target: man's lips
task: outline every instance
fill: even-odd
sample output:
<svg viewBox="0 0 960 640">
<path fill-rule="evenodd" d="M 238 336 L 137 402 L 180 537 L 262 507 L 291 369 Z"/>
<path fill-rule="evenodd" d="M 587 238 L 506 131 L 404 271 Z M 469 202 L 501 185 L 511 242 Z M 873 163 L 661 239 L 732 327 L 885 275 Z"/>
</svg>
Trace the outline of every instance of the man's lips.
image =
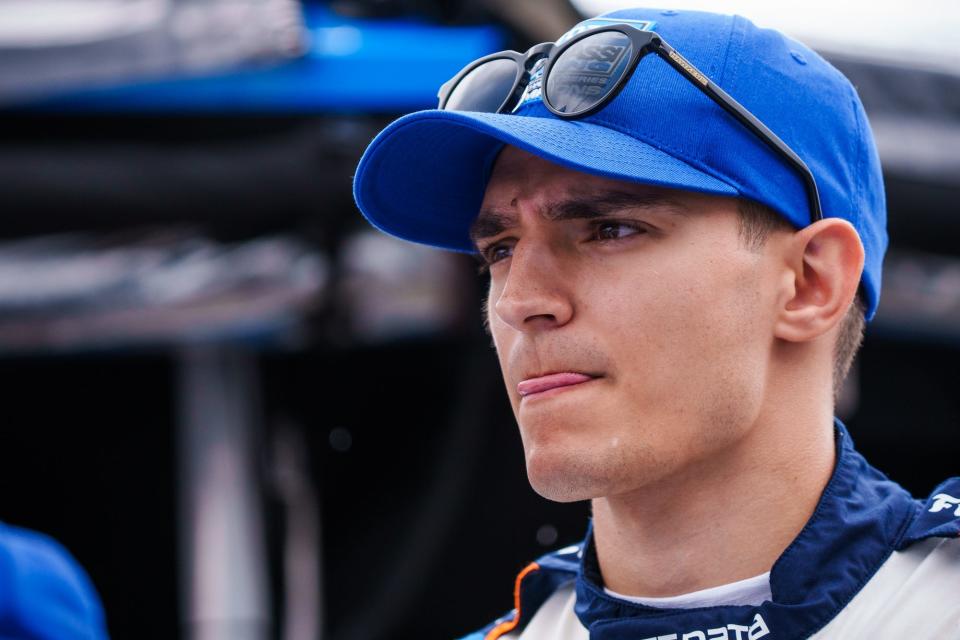
<svg viewBox="0 0 960 640">
<path fill-rule="evenodd" d="M 521 381 L 517 386 L 517 391 L 520 396 L 523 397 L 557 388 L 575 385 L 595 379 L 595 376 L 572 372 L 560 372 L 531 378 Z"/>
</svg>

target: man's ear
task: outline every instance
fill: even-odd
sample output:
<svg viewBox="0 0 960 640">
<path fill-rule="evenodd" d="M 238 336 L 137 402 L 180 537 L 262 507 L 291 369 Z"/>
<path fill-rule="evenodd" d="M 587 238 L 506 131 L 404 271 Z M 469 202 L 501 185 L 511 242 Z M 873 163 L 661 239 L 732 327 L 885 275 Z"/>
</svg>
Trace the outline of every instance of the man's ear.
<svg viewBox="0 0 960 640">
<path fill-rule="evenodd" d="M 793 342 L 807 341 L 822 335 L 838 324 L 846 313 L 858 290 L 864 259 L 864 251 L 859 235 L 848 221 L 836 218 L 826 218 L 796 232 L 787 247 L 788 268 L 785 276 L 792 281 L 786 283 L 782 302 L 775 328 L 775 336 Z"/>
</svg>

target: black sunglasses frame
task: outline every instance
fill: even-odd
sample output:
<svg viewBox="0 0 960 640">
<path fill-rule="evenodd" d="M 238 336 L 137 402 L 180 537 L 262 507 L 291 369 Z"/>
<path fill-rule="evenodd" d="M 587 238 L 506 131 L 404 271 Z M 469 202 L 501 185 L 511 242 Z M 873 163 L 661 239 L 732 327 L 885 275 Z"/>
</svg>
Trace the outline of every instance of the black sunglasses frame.
<svg viewBox="0 0 960 640">
<path fill-rule="evenodd" d="M 438 92 L 439 103 L 438 108 L 444 110 L 455 89 L 465 77 L 469 75 L 476 69 L 492 61 L 505 59 L 514 61 L 516 65 L 516 72 L 511 91 L 506 95 L 498 108 L 492 113 L 503 113 L 511 111 L 515 108 L 530 81 L 532 72 L 537 62 L 547 57 L 557 48 L 555 44 L 551 42 L 536 44 L 524 53 L 508 50 L 487 55 L 472 62 L 459 71 L 456 75 L 441 86 Z"/>
<path fill-rule="evenodd" d="M 530 48 L 527 52 L 505 51 L 485 56 L 467 65 L 450 80 L 442 85 L 438 93 L 439 109 L 445 109 L 451 95 L 461 81 L 480 66 L 493 60 L 510 59 L 516 63 L 517 71 L 512 88 L 494 113 L 510 113 L 518 104 L 531 79 L 533 69 L 540 60 L 547 59 L 540 79 L 542 102 L 549 111 L 560 118 L 573 119 L 589 116 L 603 108 L 619 94 L 644 56 L 651 52 L 655 53 L 767 145 L 802 177 L 809 203 L 812 224 L 823 218 L 818 190 L 813 174 L 800 157 L 783 141 L 748 110 L 677 52 L 656 33 L 638 29 L 628 24 L 615 24 L 588 30 L 559 45 L 552 43 L 542 43 Z M 571 113 L 559 111 L 550 101 L 547 81 L 554 65 L 564 52 L 581 41 L 605 32 L 617 32 L 627 37 L 633 45 L 631 56 L 624 71 L 611 89 L 595 104 L 586 109 Z"/>
</svg>

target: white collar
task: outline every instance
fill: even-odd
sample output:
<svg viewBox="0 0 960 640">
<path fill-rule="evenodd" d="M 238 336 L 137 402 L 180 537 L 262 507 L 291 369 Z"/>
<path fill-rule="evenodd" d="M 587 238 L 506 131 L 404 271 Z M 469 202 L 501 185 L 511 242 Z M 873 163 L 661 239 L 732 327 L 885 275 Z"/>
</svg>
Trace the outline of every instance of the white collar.
<svg viewBox="0 0 960 640">
<path fill-rule="evenodd" d="M 686 609 L 715 606 L 758 605 L 765 601 L 772 599 L 770 584 L 770 571 L 760 575 L 731 583 L 670 597 L 640 597 L 620 594 L 604 587 L 604 591 L 610 596 L 649 607 Z"/>
</svg>

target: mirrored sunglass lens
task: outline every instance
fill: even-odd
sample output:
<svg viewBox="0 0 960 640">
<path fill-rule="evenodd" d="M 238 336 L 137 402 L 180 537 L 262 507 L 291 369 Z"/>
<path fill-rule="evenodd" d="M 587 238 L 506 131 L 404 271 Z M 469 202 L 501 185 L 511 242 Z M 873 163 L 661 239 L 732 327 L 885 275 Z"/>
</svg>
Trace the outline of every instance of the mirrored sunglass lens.
<svg viewBox="0 0 960 640">
<path fill-rule="evenodd" d="M 582 39 L 565 50 L 554 62 L 549 74 L 545 88 L 545 96 L 551 106 L 558 111 L 567 114 L 578 114 L 593 108 L 611 92 L 624 74 L 632 56 L 632 43 L 625 34 L 615 31 L 604 31 Z"/>
<path fill-rule="evenodd" d="M 489 61 L 475 68 L 456 85 L 444 106 L 446 110 L 478 111 L 491 113 L 496 111 L 511 93 L 517 74 L 517 63 L 511 59 L 502 58 Z"/>
</svg>

